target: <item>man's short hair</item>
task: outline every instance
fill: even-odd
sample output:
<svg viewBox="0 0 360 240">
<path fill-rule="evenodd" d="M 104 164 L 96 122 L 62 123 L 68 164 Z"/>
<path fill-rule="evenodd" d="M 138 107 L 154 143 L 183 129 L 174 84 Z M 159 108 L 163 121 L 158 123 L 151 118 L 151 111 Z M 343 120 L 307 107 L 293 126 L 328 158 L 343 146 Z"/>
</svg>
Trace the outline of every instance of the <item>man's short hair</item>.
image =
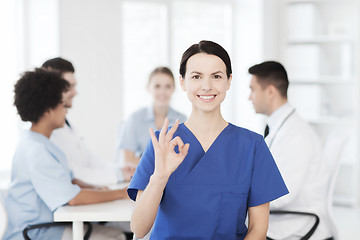
<svg viewBox="0 0 360 240">
<path fill-rule="evenodd" d="M 54 70 L 58 71 L 62 74 L 66 72 L 69 72 L 74 73 L 75 71 L 74 67 L 71 62 L 62 58 L 58 57 L 56 58 L 50 59 L 43 63 L 42 67 L 50 70 Z"/>
<path fill-rule="evenodd" d="M 282 97 L 287 98 L 287 92 L 289 84 L 287 73 L 284 67 L 281 63 L 273 61 L 265 61 L 265 62 L 258 64 L 255 65 L 249 68 L 248 72 L 251 74 L 256 76 L 259 83 L 263 89 L 270 85 L 273 85 L 279 92 Z"/>
<path fill-rule="evenodd" d="M 23 121 L 29 121 L 33 123 L 37 123 L 46 111 L 56 108 L 62 101 L 63 93 L 67 91 L 69 87 L 69 83 L 61 77 L 59 72 L 50 71 L 45 69 L 38 68 L 33 71 L 29 71 L 25 72 L 15 85 L 14 92 L 14 104 L 16 107 L 18 113 Z"/>
</svg>

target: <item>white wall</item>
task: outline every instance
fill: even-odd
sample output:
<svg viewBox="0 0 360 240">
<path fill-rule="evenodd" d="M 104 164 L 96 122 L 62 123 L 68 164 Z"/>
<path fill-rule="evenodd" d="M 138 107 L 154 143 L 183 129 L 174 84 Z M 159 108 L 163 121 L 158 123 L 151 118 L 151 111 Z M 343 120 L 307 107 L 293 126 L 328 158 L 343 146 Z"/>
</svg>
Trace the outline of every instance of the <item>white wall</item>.
<svg viewBox="0 0 360 240">
<path fill-rule="evenodd" d="M 60 20 L 60 50 L 61 56 L 68 59 L 75 64 L 79 95 L 75 99 L 73 108 L 69 112 L 69 118 L 79 129 L 89 146 L 99 155 L 109 160 L 113 159 L 115 152 L 115 144 L 118 124 L 123 118 L 122 86 L 121 53 L 121 1 L 115 0 L 100 1 L 96 0 L 60 0 L 59 4 L 60 10 L 59 16 Z M 247 73 L 247 69 L 252 65 L 262 61 L 262 0 L 244 0 L 235 2 L 233 12 L 237 22 L 233 30 L 235 40 L 232 51 L 236 52 L 237 58 L 233 60 L 233 66 L 234 76 L 232 89 L 228 99 L 231 103 L 235 114 L 224 113 L 235 117 L 228 120 L 236 124 L 262 133 L 263 118 L 255 113 L 251 103 L 248 99 L 250 77 Z"/>
<path fill-rule="evenodd" d="M 16 46 L 15 15 L 16 14 L 15 3 L 13 0 L 4 0 L 0 2 L 0 27 L 1 31 L 0 46 L 0 64 L 1 68 L 0 91 L 0 110 L 1 114 L 0 135 L 0 183 L 3 176 L 2 170 L 6 169 L 10 169 L 12 156 L 18 139 L 16 119 L 17 120 L 15 107 L 13 107 L 13 88 L 15 80 L 18 76 L 16 70 L 17 63 L 16 52 Z"/>
<path fill-rule="evenodd" d="M 263 33 L 263 0 L 241 0 L 243 1 L 236 1 L 234 12 L 237 11 L 234 15 L 237 22 L 236 27 L 233 31 L 235 36 L 234 49 L 236 57 L 233 61 L 233 71 L 232 92 L 234 101 L 236 101 L 233 111 L 235 111 L 236 124 L 240 126 L 262 134 L 264 130 L 265 122 L 264 115 L 256 114 L 252 104 L 249 99 L 250 90 L 249 86 L 251 76 L 248 72 L 248 68 L 263 61 L 263 36 L 265 36 Z"/>
<path fill-rule="evenodd" d="M 75 67 L 78 84 L 77 89 L 79 93 L 75 98 L 73 108 L 69 110 L 68 118 L 76 126 L 88 145 L 94 152 L 105 160 L 113 161 L 115 153 L 115 142 L 117 127 L 121 119 L 122 109 L 121 58 L 121 19 L 120 12 L 121 1 L 115 0 L 107 0 L 106 2 L 97 0 L 61 0 L 59 12 L 60 22 L 60 55 L 63 57 L 72 61 Z"/>
</svg>

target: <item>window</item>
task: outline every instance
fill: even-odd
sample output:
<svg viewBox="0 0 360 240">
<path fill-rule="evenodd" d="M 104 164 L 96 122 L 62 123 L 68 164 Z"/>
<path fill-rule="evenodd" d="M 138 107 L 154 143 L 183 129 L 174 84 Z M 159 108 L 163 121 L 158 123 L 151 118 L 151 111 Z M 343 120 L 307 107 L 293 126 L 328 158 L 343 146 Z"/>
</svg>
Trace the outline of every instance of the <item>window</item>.
<svg viewBox="0 0 360 240">
<path fill-rule="evenodd" d="M 123 43 L 124 95 L 124 114 L 126 119 L 133 112 L 151 101 L 150 97 L 147 93 L 146 88 L 149 73 L 156 67 L 160 65 L 164 65 L 171 68 L 177 82 L 179 63 L 182 54 L 189 46 L 202 40 L 211 40 L 217 42 L 226 48 L 231 53 L 232 37 L 231 31 L 233 22 L 231 13 L 232 3 L 229 1 L 211 1 L 195 0 L 193 1 L 124 1 L 122 10 L 123 16 L 123 33 L 124 39 Z M 189 102 L 183 100 L 187 97 L 180 89 L 179 85 L 176 81 L 176 91 L 172 100 L 172 106 L 176 109 L 186 114 L 190 113 L 191 107 Z"/>
<path fill-rule="evenodd" d="M 0 158 L 0 179 L 2 176 L 1 172 L 11 168 L 11 161 L 22 129 L 28 128 L 28 124 L 22 122 L 17 115 L 15 107 L 13 105 L 13 90 L 15 82 L 19 79 L 19 74 L 42 64 L 42 62 L 51 57 L 57 56 L 59 53 L 58 8 L 58 4 L 57 0 L 51 0 L 47 1 L 35 0 L 30 1 L 22 0 L 2 0 L 0 3 L 0 27 L 2 34 L 0 48 L 0 64 L 2 66 L 2 78 L 0 82 L 0 107 L 1 111 L 0 140 L 1 147 Z"/>
<path fill-rule="evenodd" d="M 2 66 L 1 75 L 2 75 L 0 83 L 0 107 L 1 111 L 0 140 L 1 150 L 0 171 L 11 168 L 11 161 L 18 138 L 16 109 L 13 106 L 13 86 L 17 77 L 18 77 L 16 69 L 17 64 L 16 60 L 16 31 L 15 33 L 16 14 L 15 1 L 11 0 L 0 1 L 0 29 L 2 29 L 2 34 L 0 48 L 0 65 Z"/>
</svg>

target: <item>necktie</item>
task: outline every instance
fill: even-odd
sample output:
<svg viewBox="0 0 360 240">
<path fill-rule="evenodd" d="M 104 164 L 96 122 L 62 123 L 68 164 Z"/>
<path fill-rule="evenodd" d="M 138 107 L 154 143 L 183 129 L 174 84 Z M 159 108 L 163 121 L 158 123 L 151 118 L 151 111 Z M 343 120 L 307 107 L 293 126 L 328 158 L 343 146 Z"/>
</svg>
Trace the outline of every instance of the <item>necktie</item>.
<svg viewBox="0 0 360 240">
<path fill-rule="evenodd" d="M 266 137 L 269 133 L 269 127 L 270 126 L 266 125 L 264 133 L 264 138 L 266 138 Z"/>
<path fill-rule="evenodd" d="M 67 119 L 65 117 L 65 124 L 68 125 L 69 128 L 71 128 L 71 127 Z"/>
</svg>

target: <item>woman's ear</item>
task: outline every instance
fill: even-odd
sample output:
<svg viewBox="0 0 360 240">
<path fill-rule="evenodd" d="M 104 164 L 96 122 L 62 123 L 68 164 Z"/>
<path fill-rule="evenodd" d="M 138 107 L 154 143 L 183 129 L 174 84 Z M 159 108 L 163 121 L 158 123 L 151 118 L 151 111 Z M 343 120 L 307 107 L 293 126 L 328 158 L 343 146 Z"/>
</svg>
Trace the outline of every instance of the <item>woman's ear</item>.
<svg viewBox="0 0 360 240">
<path fill-rule="evenodd" d="M 50 117 L 52 112 L 50 108 L 48 109 L 44 112 L 40 118 L 49 118 L 49 115 Z"/>
<path fill-rule="evenodd" d="M 185 82 L 185 81 L 181 75 L 180 75 L 179 79 L 180 85 L 183 91 L 186 91 Z"/>
<path fill-rule="evenodd" d="M 232 80 L 232 74 L 230 74 L 230 77 L 228 79 L 227 86 L 226 90 L 229 90 L 231 86 Z"/>
</svg>

